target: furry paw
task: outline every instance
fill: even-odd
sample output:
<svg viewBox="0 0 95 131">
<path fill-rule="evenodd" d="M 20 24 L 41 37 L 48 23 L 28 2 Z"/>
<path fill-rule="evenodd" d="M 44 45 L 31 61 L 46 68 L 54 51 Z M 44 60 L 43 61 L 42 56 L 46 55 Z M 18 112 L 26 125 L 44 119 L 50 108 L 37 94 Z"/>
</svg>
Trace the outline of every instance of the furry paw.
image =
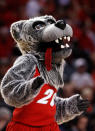
<svg viewBox="0 0 95 131">
<path fill-rule="evenodd" d="M 90 103 L 87 99 L 82 99 L 80 95 L 78 96 L 77 97 L 77 106 L 79 111 L 87 111 L 85 110 L 89 107 Z"/>
<path fill-rule="evenodd" d="M 34 87 L 31 89 L 36 90 L 41 87 L 41 86 L 44 82 L 44 79 L 40 76 L 38 76 L 34 81 L 32 85 Z"/>
<path fill-rule="evenodd" d="M 82 97 L 78 94 L 71 96 L 68 100 L 66 104 L 66 108 L 67 114 L 78 114 L 84 111 L 86 111 L 86 110 L 89 106 L 90 102 L 89 104 L 89 101 L 82 98 L 80 98 Z"/>
</svg>

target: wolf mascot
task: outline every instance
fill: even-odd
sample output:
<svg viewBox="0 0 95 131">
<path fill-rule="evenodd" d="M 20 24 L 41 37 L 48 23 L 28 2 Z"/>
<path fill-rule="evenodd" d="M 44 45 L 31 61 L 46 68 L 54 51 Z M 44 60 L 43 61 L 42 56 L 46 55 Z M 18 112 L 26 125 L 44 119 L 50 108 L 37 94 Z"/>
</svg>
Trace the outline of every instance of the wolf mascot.
<svg viewBox="0 0 95 131">
<path fill-rule="evenodd" d="M 15 107 L 15 108 L 11 122 L 8 124 L 7 131 L 59 131 L 58 125 L 73 119 L 74 118 L 79 115 L 84 111 L 85 111 L 88 106 L 88 101 L 80 98 L 78 94 L 65 99 L 56 96 L 56 92 L 57 92 L 59 87 L 63 87 L 64 83 L 63 81 L 64 59 L 71 55 L 72 50 L 69 44 L 70 42 L 70 38 L 72 37 L 73 33 L 71 26 L 67 24 L 62 20 L 56 21 L 54 17 L 50 16 L 42 16 L 40 17 L 36 17 L 32 19 L 27 20 L 23 20 L 16 22 L 11 25 L 11 32 L 12 36 L 17 43 L 20 50 L 21 50 L 22 54 L 15 62 L 5 75 L 1 83 L 1 93 L 6 103 L 10 105 Z"/>
</svg>

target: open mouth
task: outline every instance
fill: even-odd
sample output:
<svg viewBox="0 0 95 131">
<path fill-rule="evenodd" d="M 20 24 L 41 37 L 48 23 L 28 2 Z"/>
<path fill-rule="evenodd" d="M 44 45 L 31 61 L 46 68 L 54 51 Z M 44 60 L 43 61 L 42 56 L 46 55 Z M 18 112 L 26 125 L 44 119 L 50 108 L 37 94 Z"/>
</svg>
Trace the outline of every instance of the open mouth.
<svg viewBox="0 0 95 131">
<path fill-rule="evenodd" d="M 60 48 L 62 49 L 67 48 L 71 48 L 71 37 L 69 36 L 64 36 L 55 40 L 55 43 L 60 44 Z"/>
<path fill-rule="evenodd" d="M 50 42 L 41 42 L 39 45 L 38 50 L 42 52 L 45 52 L 47 48 L 52 48 L 52 51 L 55 52 L 62 50 L 66 50 L 71 49 L 71 37 L 69 36 L 64 36 L 62 37 Z"/>
</svg>

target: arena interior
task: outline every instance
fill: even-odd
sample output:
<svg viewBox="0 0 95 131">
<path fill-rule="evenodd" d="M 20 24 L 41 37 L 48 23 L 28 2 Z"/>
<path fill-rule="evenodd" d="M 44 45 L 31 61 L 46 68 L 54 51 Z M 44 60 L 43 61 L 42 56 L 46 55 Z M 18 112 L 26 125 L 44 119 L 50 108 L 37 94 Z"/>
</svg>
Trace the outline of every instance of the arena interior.
<svg viewBox="0 0 95 131">
<path fill-rule="evenodd" d="M 85 113 L 73 120 L 67 123 L 60 125 L 60 130 L 63 131 L 95 131 L 95 0 L 0 0 L 0 82 L 6 72 L 12 65 L 16 58 L 21 55 L 20 51 L 18 49 L 16 44 L 12 38 L 10 34 L 10 25 L 14 22 L 20 20 L 26 19 L 47 14 L 48 15 L 53 15 L 57 20 L 59 19 L 63 19 L 72 26 L 74 33 L 74 35 L 72 39 L 72 45 L 73 51 L 71 56 L 67 59 L 66 58 L 66 63 L 64 73 L 64 81 L 65 83 L 64 88 L 59 90 L 58 93 L 61 97 L 66 98 L 71 96 L 74 94 L 80 93 L 81 94 L 83 98 L 87 98 L 90 102 L 90 106 Z M 0 131 L 5 131 L 7 123 L 10 121 L 12 112 L 13 112 L 14 108 L 9 106 L 5 104 L 1 96 L 0 97 Z"/>
</svg>

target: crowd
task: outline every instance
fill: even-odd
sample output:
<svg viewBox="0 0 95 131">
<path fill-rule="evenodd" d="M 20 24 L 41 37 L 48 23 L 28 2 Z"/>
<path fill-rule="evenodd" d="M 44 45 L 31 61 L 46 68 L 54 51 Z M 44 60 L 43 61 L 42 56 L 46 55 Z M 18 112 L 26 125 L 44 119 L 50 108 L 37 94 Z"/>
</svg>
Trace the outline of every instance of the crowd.
<svg viewBox="0 0 95 131">
<path fill-rule="evenodd" d="M 74 120 L 60 126 L 61 131 L 95 131 L 95 98 L 94 100 L 95 94 L 95 0 L 18 0 L 20 1 L 14 0 L 0 0 L 0 82 L 6 72 L 11 66 L 17 57 L 21 54 L 16 45 L 16 44 L 13 40 L 10 35 L 10 26 L 13 22 L 18 20 L 31 18 L 35 16 L 46 15 L 44 14 L 53 15 L 57 20 L 59 19 L 63 19 L 72 26 L 74 33 L 74 35 L 72 41 L 73 54 L 65 61 L 67 61 L 65 66 L 64 75 L 64 80 L 65 84 L 64 88 L 59 90 L 58 93 L 61 97 L 68 97 L 74 94 L 79 93 L 81 94 L 83 98 L 87 98 L 90 102 L 90 106 L 84 114 Z M 1 96 L 0 97 L 0 131 L 4 131 L 6 126 L 6 125 L 11 118 L 11 114 L 14 108 L 9 106 L 5 104 Z"/>
</svg>

